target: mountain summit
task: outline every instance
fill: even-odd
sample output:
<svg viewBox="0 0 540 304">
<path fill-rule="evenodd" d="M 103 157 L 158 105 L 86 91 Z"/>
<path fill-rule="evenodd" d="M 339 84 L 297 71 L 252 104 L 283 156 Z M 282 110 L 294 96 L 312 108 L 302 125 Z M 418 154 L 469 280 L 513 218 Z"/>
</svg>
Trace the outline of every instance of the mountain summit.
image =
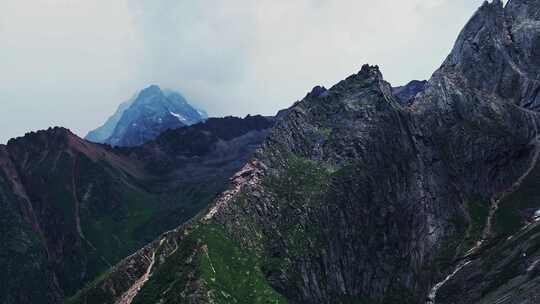
<svg viewBox="0 0 540 304">
<path fill-rule="evenodd" d="M 0 304 L 145 304 L 149 303 L 284 304 L 536 304 L 540 295 L 540 0 L 486 1 L 466 25 L 449 56 L 427 82 L 413 82 L 401 88 L 392 88 L 377 66 L 364 65 L 360 71 L 329 88 L 317 87 L 274 119 L 261 117 L 209 119 L 203 123 L 168 131 L 140 147 L 118 148 L 84 142 L 63 128 L 28 135 L 0 147 L 0 297 Z M 107 142 L 129 146 L 148 139 L 162 126 L 189 123 L 188 113 L 179 111 L 186 100 L 153 85 L 141 92 L 120 118 Z"/>
<path fill-rule="evenodd" d="M 171 90 L 162 90 L 158 85 L 152 85 L 141 91 L 137 96 L 121 104 L 113 116 L 110 117 L 104 125 L 95 130 L 90 132 L 86 137 L 87 140 L 99 143 L 106 143 L 115 146 L 137 146 L 154 139 L 160 134 L 168 129 L 175 129 L 180 127 L 192 125 L 208 118 L 206 112 L 198 109 L 189 104 L 185 98 L 179 93 Z"/>
<path fill-rule="evenodd" d="M 364 66 L 360 72 L 325 90 L 318 88 L 280 115 L 272 131 L 251 160 L 233 177 L 229 189 L 221 194 L 207 210 L 187 224 L 162 235 L 137 254 L 127 258 L 75 297 L 69 303 L 284 303 L 463 304 L 495 304 L 540 303 L 540 223 L 537 218 L 540 207 L 540 112 L 539 52 L 540 46 L 540 0 L 510 0 L 505 7 L 500 0 L 484 4 L 468 23 L 448 58 L 430 80 L 401 98 L 384 79 L 377 66 Z"/>
</svg>

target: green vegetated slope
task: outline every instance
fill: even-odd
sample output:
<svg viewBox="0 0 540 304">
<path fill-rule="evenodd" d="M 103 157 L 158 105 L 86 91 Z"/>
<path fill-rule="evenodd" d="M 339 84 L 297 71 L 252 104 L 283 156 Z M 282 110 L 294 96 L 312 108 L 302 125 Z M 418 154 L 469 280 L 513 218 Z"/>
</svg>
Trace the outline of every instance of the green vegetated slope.
<svg viewBox="0 0 540 304">
<path fill-rule="evenodd" d="M 7 275 L 0 285 L 0 303 L 60 303 L 103 274 L 108 269 L 153 240 L 163 233 L 181 225 L 205 208 L 227 185 L 229 177 L 247 160 L 266 135 L 266 131 L 272 124 L 271 119 L 260 117 L 213 119 L 209 122 L 177 131 L 171 130 L 161 139 L 139 148 L 117 149 L 81 140 L 66 129 L 58 128 L 28 134 L 24 137 L 12 140 L 7 146 L 1 146 L 0 165 L 0 207 L 3 211 L 0 222 L 0 237 L 5 245 L 0 248 L 0 273 Z M 231 134 L 222 129 L 232 122 L 236 128 Z M 198 134 L 205 137 L 191 144 L 184 137 L 195 138 Z M 227 138 L 213 134 L 212 129 L 219 129 Z M 162 168 L 156 173 L 157 164 L 168 163 Z M 33 274 L 34 281 L 27 278 L 29 273 Z M 175 148 L 180 142 L 183 148 Z"/>
<path fill-rule="evenodd" d="M 286 298 L 274 289 L 268 279 L 272 273 L 285 271 L 288 276 L 300 275 L 290 266 L 291 258 L 311 257 L 321 250 L 319 242 L 323 242 L 320 231 L 324 227 L 308 225 L 308 219 L 304 218 L 286 222 L 278 222 L 276 232 L 283 233 L 286 251 L 290 256 L 270 256 L 265 250 L 247 249 L 236 242 L 221 224 L 213 221 L 196 225 L 181 242 L 179 246 L 172 255 L 168 256 L 165 262 L 157 267 L 151 277 L 138 294 L 133 303 L 185 303 L 192 301 L 219 303 L 287 303 Z M 333 172 L 315 162 L 296 155 L 289 155 L 283 175 L 266 177 L 262 182 L 266 189 L 272 192 L 278 202 L 283 204 L 283 217 L 292 216 L 296 213 L 324 208 L 324 196 L 330 186 L 332 179 L 347 174 L 347 169 Z M 343 297 L 339 303 L 371 303 L 364 299 Z M 240 194 L 234 204 L 241 206 L 248 203 Z M 267 246 L 263 240 L 253 246 L 261 248 Z"/>
<path fill-rule="evenodd" d="M 44 236 L 30 234 L 37 238 L 36 245 L 43 251 L 48 251 L 48 257 L 51 261 L 41 265 L 45 272 L 49 271 L 46 265 L 50 264 L 54 271 L 58 286 L 65 295 L 72 295 L 86 282 L 94 278 L 113 265 L 154 239 L 161 233 L 177 226 L 193 216 L 207 205 L 222 188 L 212 188 L 212 182 L 205 185 L 180 185 L 176 188 L 164 193 L 154 192 L 144 187 L 144 179 L 137 178 L 112 166 L 110 162 L 93 160 L 81 152 L 70 153 L 62 151 L 48 156 L 35 163 L 29 162 L 24 169 L 27 173 L 24 178 L 34 212 L 38 213 L 35 225 L 39 225 Z"/>
<path fill-rule="evenodd" d="M 301 101 L 279 115 L 279 121 L 252 160 L 234 178 L 228 191 L 222 194 L 208 210 L 188 224 L 162 235 L 149 245 L 123 261 L 71 299 L 71 303 L 113 303 L 131 290 L 135 303 L 243 303 L 250 302 L 412 304 L 424 303 L 433 290 L 437 291 L 435 303 L 509 303 L 536 303 L 540 295 L 540 235 L 538 222 L 524 227 L 536 209 L 538 171 L 534 169 L 516 190 L 513 186 L 526 171 L 538 148 L 536 139 L 540 120 L 538 95 L 540 63 L 535 51 L 540 35 L 537 27 L 539 4 L 537 0 L 513 0 L 505 6 L 502 1 L 485 2 L 465 27 L 447 59 L 422 90 L 404 103 L 396 98 L 377 67 L 368 65 L 328 90 L 317 86 Z M 494 199 L 510 190 L 514 192 L 502 201 L 491 223 L 488 219 Z M 476 250 L 470 251 L 489 228 L 492 223 L 492 231 Z M 137 293 L 141 278 L 149 278 Z"/>
<path fill-rule="evenodd" d="M 206 223 L 200 223 L 186 230 L 186 236 L 181 239 L 172 254 L 168 255 L 164 263 L 156 266 L 149 280 L 138 294 L 133 303 L 186 303 L 190 301 L 221 303 L 287 303 L 286 299 L 272 287 L 267 278 L 272 271 L 286 269 L 287 259 L 268 256 L 265 251 L 247 249 L 243 247 L 229 234 L 224 226 L 217 222 L 211 221 Z M 315 206 L 322 206 L 322 196 L 329 185 L 331 173 L 314 162 L 291 154 L 284 175 L 279 178 L 269 177 L 263 181 L 264 185 L 275 190 L 275 194 L 284 205 L 289 204 L 295 208 L 309 208 Z M 310 244 L 316 239 L 318 227 L 308 227 L 299 222 L 291 222 L 280 228 L 287 233 L 287 246 L 291 246 L 291 251 L 294 256 L 306 255 L 313 249 Z M 94 292 L 102 289 L 100 280 L 94 283 L 97 288 L 90 288 L 70 300 L 69 303 L 95 303 L 106 298 L 103 292 Z M 249 203 L 240 195 L 235 203 L 240 205 Z M 162 254 L 159 246 L 155 251 L 158 256 Z M 106 303 L 112 303 L 114 299 L 110 298 Z M 257 246 L 264 246 L 262 242 Z M 292 208 L 288 211 L 293 212 Z"/>
<path fill-rule="evenodd" d="M 183 241 L 180 247 L 154 273 L 151 279 L 140 292 L 133 303 L 182 303 L 192 298 L 204 299 L 216 303 L 286 303 L 285 299 L 274 290 L 267 282 L 261 270 L 261 259 L 258 255 L 243 249 L 228 237 L 223 227 L 213 224 L 197 226 Z M 193 277 L 197 278 L 196 282 L 191 281 Z"/>
<path fill-rule="evenodd" d="M 297 155 L 291 153 L 286 159 L 286 164 L 279 176 L 271 175 L 264 178 L 261 182 L 267 194 L 272 196 L 275 203 L 279 204 L 280 216 L 273 224 L 272 231 L 265 231 L 263 236 L 255 223 L 248 218 L 236 218 L 242 225 L 253 229 L 252 234 L 238 235 L 232 234 L 218 221 L 199 223 L 193 228 L 188 229 L 188 236 L 182 239 L 179 246 L 172 255 L 168 256 L 164 263 L 156 267 L 152 275 L 135 299 L 134 303 L 288 303 L 287 298 L 276 289 L 275 276 L 284 276 L 299 283 L 303 274 L 296 264 L 298 260 L 315 260 L 325 253 L 330 244 L 324 227 L 309 217 L 320 213 L 331 204 L 332 187 L 349 180 L 350 176 L 356 174 L 354 165 L 349 165 L 337 170 Z M 333 299 L 331 303 L 355 303 L 359 304 L 384 303 L 414 303 L 411 295 L 405 288 L 395 288 L 383 301 L 375 301 L 363 296 L 350 296 L 340 295 Z M 247 208 L 250 201 L 240 193 L 233 203 L 240 208 Z M 249 247 L 242 246 L 234 239 L 241 239 L 250 243 Z"/>
<path fill-rule="evenodd" d="M 0 294 L 0 303 L 16 303 L 20 301 L 44 298 L 50 302 L 57 298 L 54 293 L 55 287 L 49 272 L 42 265 L 47 265 L 47 253 L 42 244 L 41 236 L 33 230 L 30 224 L 26 223 L 24 216 L 20 211 L 23 207 L 24 201 L 12 193 L 9 180 L 5 173 L 0 171 L 0 248 L 0 264 L 2 268 L 0 275 L 0 289 L 5 290 L 12 290 L 14 294 L 6 293 Z M 24 298 L 14 296 L 24 292 Z"/>
</svg>

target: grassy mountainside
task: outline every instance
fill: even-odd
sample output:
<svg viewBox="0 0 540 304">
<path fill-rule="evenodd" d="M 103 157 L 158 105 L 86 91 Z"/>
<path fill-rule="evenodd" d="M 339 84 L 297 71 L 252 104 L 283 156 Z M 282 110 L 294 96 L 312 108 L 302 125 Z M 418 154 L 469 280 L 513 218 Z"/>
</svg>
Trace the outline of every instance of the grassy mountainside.
<svg viewBox="0 0 540 304">
<path fill-rule="evenodd" d="M 462 31 L 450 55 L 423 88 L 404 102 L 399 100 L 376 66 L 364 65 L 360 71 L 327 90 L 319 87 L 281 114 L 271 133 L 254 155 L 233 177 L 228 188 L 206 209 L 190 221 L 161 235 L 145 247 L 123 260 L 69 299 L 68 303 L 366 303 L 374 304 L 467 303 L 531 304 L 539 302 L 540 223 L 531 221 L 537 208 L 540 147 L 540 97 L 540 63 L 537 51 L 540 40 L 540 0 L 512 0 L 505 4 L 496 0 L 484 3 Z M 169 165 L 158 167 L 169 175 Z M 180 159 L 174 158 L 163 164 L 175 164 Z M 126 155 L 141 156 L 126 149 Z M 219 146 L 231 150 L 234 145 Z"/>
<path fill-rule="evenodd" d="M 513 129 L 515 120 L 528 121 L 530 115 L 502 101 L 480 104 L 467 99 L 455 101 L 455 107 L 465 107 L 467 115 L 447 114 L 454 124 L 450 127 L 428 127 L 436 113 L 430 102 L 421 110 L 403 107 L 392 94 L 390 85 L 385 82 L 377 67 L 366 66 L 359 72 L 326 91 L 318 89 L 288 110 L 277 123 L 271 134 L 251 161 L 236 174 L 230 187 L 216 199 L 212 207 L 188 224 L 164 235 L 147 247 L 144 254 L 126 259 L 112 269 L 111 275 L 101 278 L 72 298 L 70 303 L 94 303 L 100 299 L 108 299 L 103 303 L 112 303 L 125 296 L 128 288 L 138 286 L 127 303 L 248 303 L 245 297 L 265 303 L 421 303 L 433 283 L 453 267 L 453 261 L 481 238 L 492 195 L 509 186 L 526 168 L 534 150 L 528 129 Z M 150 274 L 141 285 L 137 275 L 127 276 L 135 271 Z M 111 288 L 127 277 L 125 289 Z M 502 177 L 495 183 L 489 178 L 493 173 Z"/>
<path fill-rule="evenodd" d="M 209 205 L 215 196 L 226 188 L 229 178 L 250 156 L 258 144 L 263 140 L 273 121 L 262 117 L 250 117 L 245 119 L 232 118 L 218 119 L 192 127 L 170 131 L 161 138 L 142 147 L 126 149 L 114 149 L 108 146 L 90 143 L 80 139 L 66 129 L 58 128 L 28 134 L 24 137 L 12 140 L 1 148 L 0 165 L 0 207 L 3 211 L 0 223 L 0 238 L 5 245 L 0 249 L 2 280 L 0 287 L 0 303 L 59 303 L 129 255 L 150 242 L 161 234 L 187 221 Z M 239 127 L 227 133 L 227 125 L 231 122 Z M 214 134 L 211 129 L 220 129 L 221 134 Z M 159 169 L 159 164 L 167 163 L 165 169 Z M 27 280 L 29 275 L 36 280 Z"/>
</svg>

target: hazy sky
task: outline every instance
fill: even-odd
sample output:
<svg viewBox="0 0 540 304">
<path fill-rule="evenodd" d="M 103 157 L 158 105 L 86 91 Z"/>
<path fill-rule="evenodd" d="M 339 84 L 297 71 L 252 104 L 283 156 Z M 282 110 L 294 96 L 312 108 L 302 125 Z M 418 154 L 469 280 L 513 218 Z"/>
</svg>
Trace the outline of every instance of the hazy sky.
<svg viewBox="0 0 540 304">
<path fill-rule="evenodd" d="M 182 0 L 0 0 L 0 143 L 29 131 L 56 125 L 64 126 L 83 136 L 91 129 L 101 124 L 116 108 L 118 104 L 149 84 L 180 90 L 189 100 L 206 109 L 212 116 L 258 114 L 271 114 L 289 106 L 317 84 L 329 86 L 355 72 L 365 63 L 378 64 L 387 80 L 396 85 L 415 79 L 427 79 L 445 58 L 463 25 L 483 1 L 477 0 Z"/>
</svg>

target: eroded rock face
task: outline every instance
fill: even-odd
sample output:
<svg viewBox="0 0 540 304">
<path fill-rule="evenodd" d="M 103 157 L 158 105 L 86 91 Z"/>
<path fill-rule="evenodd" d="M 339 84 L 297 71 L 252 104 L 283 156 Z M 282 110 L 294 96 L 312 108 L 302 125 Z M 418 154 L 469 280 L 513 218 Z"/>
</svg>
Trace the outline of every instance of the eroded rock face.
<svg viewBox="0 0 540 304">
<path fill-rule="evenodd" d="M 399 300 L 403 303 L 416 303 L 425 297 L 433 281 L 446 271 L 453 256 L 466 248 L 462 241 L 471 223 L 467 203 L 478 198 L 488 204 L 491 196 L 509 186 L 525 169 L 534 149 L 532 143 L 535 116 L 487 93 L 480 95 L 466 91 L 460 97 L 437 103 L 441 98 L 440 86 L 454 86 L 445 78 L 435 78 L 410 109 L 401 107 L 390 92 L 390 86 L 384 82 L 377 68 L 366 66 L 357 74 L 338 84 L 320 97 L 309 97 L 293 107 L 277 125 L 256 159 L 264 165 L 267 181 L 247 186 L 242 198 L 224 207 L 214 219 L 225 226 L 234 239 L 264 256 L 279 260 L 262 266 L 271 285 L 294 303 L 332 303 L 336 301 L 368 300 L 392 303 Z M 311 165 L 315 173 L 309 175 Z"/>
<path fill-rule="evenodd" d="M 510 0 L 504 8 L 502 1 L 496 0 L 491 3 L 485 2 L 468 23 L 460 35 L 454 48 L 440 70 L 440 74 L 453 75 L 462 75 L 468 86 L 496 94 L 501 97 L 511 99 L 519 105 L 532 109 L 538 109 L 539 95 L 539 88 L 538 75 L 540 71 L 539 47 L 540 39 L 538 8 L 539 1 Z"/>
<path fill-rule="evenodd" d="M 407 107 L 402 106 L 376 67 L 368 66 L 328 90 L 317 89 L 279 116 L 279 121 L 246 170 L 241 171 L 232 182 L 231 189 L 223 194 L 210 209 L 190 225 L 170 234 L 167 239 L 175 239 L 176 249 L 157 264 L 150 279 L 133 302 L 186 303 L 285 303 L 424 303 L 433 287 L 454 272 L 432 300 L 443 303 L 493 303 L 506 297 L 514 303 L 536 303 L 536 292 L 516 292 L 516 286 L 536 287 L 537 252 L 535 223 L 520 234 L 526 211 L 540 208 L 530 199 L 530 206 L 511 207 L 509 213 L 517 217 L 517 230 L 508 230 L 500 221 L 506 217 L 504 199 L 501 206 L 494 206 L 503 193 L 521 193 L 527 189 L 529 198 L 540 192 L 534 187 L 522 188 L 526 180 L 532 178 L 538 149 L 538 69 L 536 39 L 540 32 L 537 21 L 540 14 L 540 1 L 511 0 L 504 8 L 501 1 L 486 2 L 465 27 L 449 57 Z M 464 256 L 469 260 L 466 266 L 456 270 L 456 265 Z M 74 301 L 83 303 L 93 298 L 84 293 Z M 255 276 L 233 276 L 237 268 Z M 115 279 L 108 277 L 95 284 L 102 286 Z M 237 255 L 238 251 L 249 253 L 253 260 Z M 180 266 L 171 273 L 169 260 Z M 219 256 L 233 256 L 239 259 L 218 259 Z M 488 289 L 480 279 L 484 274 L 487 279 Z M 531 258 L 514 260 L 523 253 Z M 503 283 L 499 281 L 505 268 Z M 499 242 L 509 238 L 511 243 Z"/>
</svg>

